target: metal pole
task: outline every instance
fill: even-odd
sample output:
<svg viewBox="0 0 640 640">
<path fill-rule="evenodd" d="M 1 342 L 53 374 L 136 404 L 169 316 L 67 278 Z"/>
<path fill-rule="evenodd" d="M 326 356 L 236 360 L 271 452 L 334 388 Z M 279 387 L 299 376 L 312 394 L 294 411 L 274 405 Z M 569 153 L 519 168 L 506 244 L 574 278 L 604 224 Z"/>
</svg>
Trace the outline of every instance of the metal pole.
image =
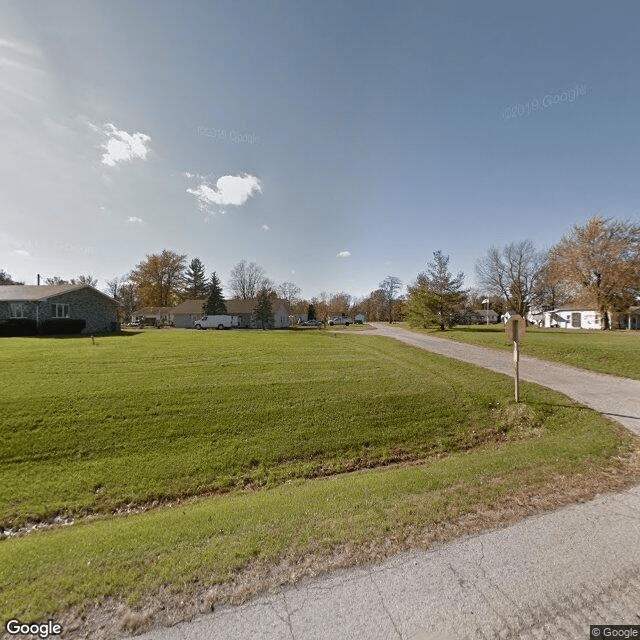
<svg viewBox="0 0 640 640">
<path fill-rule="evenodd" d="M 486 322 L 487 326 L 489 323 L 488 311 L 489 309 L 489 300 L 487 297 L 487 307 Z"/>
<path fill-rule="evenodd" d="M 519 404 L 519 344 L 517 334 L 517 320 L 514 324 L 514 350 L 513 354 L 514 366 L 515 388 L 515 402 Z"/>
</svg>

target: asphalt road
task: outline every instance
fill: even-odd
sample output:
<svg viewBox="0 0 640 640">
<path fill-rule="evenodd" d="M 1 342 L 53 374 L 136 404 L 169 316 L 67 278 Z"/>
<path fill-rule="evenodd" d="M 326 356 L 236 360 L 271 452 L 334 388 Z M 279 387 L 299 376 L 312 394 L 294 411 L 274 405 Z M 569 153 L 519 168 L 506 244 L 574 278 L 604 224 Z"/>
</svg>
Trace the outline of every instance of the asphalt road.
<svg viewBox="0 0 640 640">
<path fill-rule="evenodd" d="M 629 490 L 526 519 L 513 526 L 435 546 L 426 551 L 405 552 L 374 566 L 337 571 L 327 576 L 306 580 L 277 594 L 256 598 L 240 606 L 226 606 L 196 620 L 137 636 L 142 640 L 344 640 L 348 639 L 481 640 L 587 640 L 590 624 L 637 624 L 640 639 L 640 485 Z M 587 372 L 523 356 L 520 367 L 521 378 L 551 387 L 613 418 L 640 434 L 640 382 Z M 422 348 L 508 374 L 512 374 L 512 354 L 411 333 L 400 328 L 378 325 L 377 332 Z"/>
</svg>

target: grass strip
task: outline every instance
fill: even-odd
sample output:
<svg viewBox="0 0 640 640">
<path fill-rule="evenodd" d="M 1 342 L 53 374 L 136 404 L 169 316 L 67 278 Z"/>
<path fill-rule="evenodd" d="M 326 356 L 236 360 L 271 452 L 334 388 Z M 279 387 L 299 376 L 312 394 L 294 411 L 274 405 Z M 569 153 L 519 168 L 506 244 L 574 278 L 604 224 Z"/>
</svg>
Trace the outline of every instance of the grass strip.
<svg viewBox="0 0 640 640">
<path fill-rule="evenodd" d="M 590 472 L 616 464 L 614 458 L 629 451 L 633 445 L 631 437 L 601 416 L 578 407 L 565 406 L 548 419 L 540 436 L 524 441 L 493 444 L 418 465 L 364 471 L 310 481 L 297 480 L 271 489 L 240 492 L 203 499 L 127 517 L 97 519 L 0 542 L 0 616 L 35 620 L 57 615 L 70 607 L 88 605 L 113 596 L 135 606 L 146 594 L 165 588 L 180 590 L 195 582 L 210 585 L 232 580 L 237 571 L 251 562 L 274 563 L 285 554 L 326 553 L 340 544 L 360 545 L 390 534 L 401 539 L 413 532 L 445 520 L 450 521 L 480 505 L 486 507 L 521 489 L 542 486 L 557 474 L 568 476 L 586 470 Z"/>
</svg>

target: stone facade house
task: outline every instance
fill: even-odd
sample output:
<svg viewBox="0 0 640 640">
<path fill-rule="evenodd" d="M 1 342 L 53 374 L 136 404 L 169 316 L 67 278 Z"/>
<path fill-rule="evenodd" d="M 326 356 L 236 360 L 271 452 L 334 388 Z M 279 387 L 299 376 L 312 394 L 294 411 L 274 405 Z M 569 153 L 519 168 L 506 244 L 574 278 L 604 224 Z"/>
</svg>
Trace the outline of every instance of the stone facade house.
<svg viewBox="0 0 640 640">
<path fill-rule="evenodd" d="M 87 333 L 113 332 L 119 329 L 117 314 L 118 303 L 112 298 L 89 285 L 8 285 L 0 286 L 0 320 L 9 321 L 34 320 L 40 329 L 48 320 L 66 319 L 84 320 L 86 324 L 82 332 Z"/>
</svg>

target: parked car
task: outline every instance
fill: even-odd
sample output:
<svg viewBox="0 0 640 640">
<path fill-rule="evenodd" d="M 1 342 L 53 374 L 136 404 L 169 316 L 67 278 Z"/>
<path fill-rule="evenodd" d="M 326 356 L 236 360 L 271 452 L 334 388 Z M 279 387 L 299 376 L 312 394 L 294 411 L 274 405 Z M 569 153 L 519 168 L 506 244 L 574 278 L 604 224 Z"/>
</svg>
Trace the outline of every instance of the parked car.
<svg viewBox="0 0 640 640">
<path fill-rule="evenodd" d="M 348 325 L 353 323 L 353 319 L 347 316 L 338 316 L 334 317 L 329 320 L 329 325 L 333 326 L 334 325 L 343 325 L 348 326 Z"/>
<path fill-rule="evenodd" d="M 303 326 L 319 326 L 323 325 L 323 321 L 319 320 L 306 320 L 308 321 L 304 321 L 300 324 Z"/>
</svg>

